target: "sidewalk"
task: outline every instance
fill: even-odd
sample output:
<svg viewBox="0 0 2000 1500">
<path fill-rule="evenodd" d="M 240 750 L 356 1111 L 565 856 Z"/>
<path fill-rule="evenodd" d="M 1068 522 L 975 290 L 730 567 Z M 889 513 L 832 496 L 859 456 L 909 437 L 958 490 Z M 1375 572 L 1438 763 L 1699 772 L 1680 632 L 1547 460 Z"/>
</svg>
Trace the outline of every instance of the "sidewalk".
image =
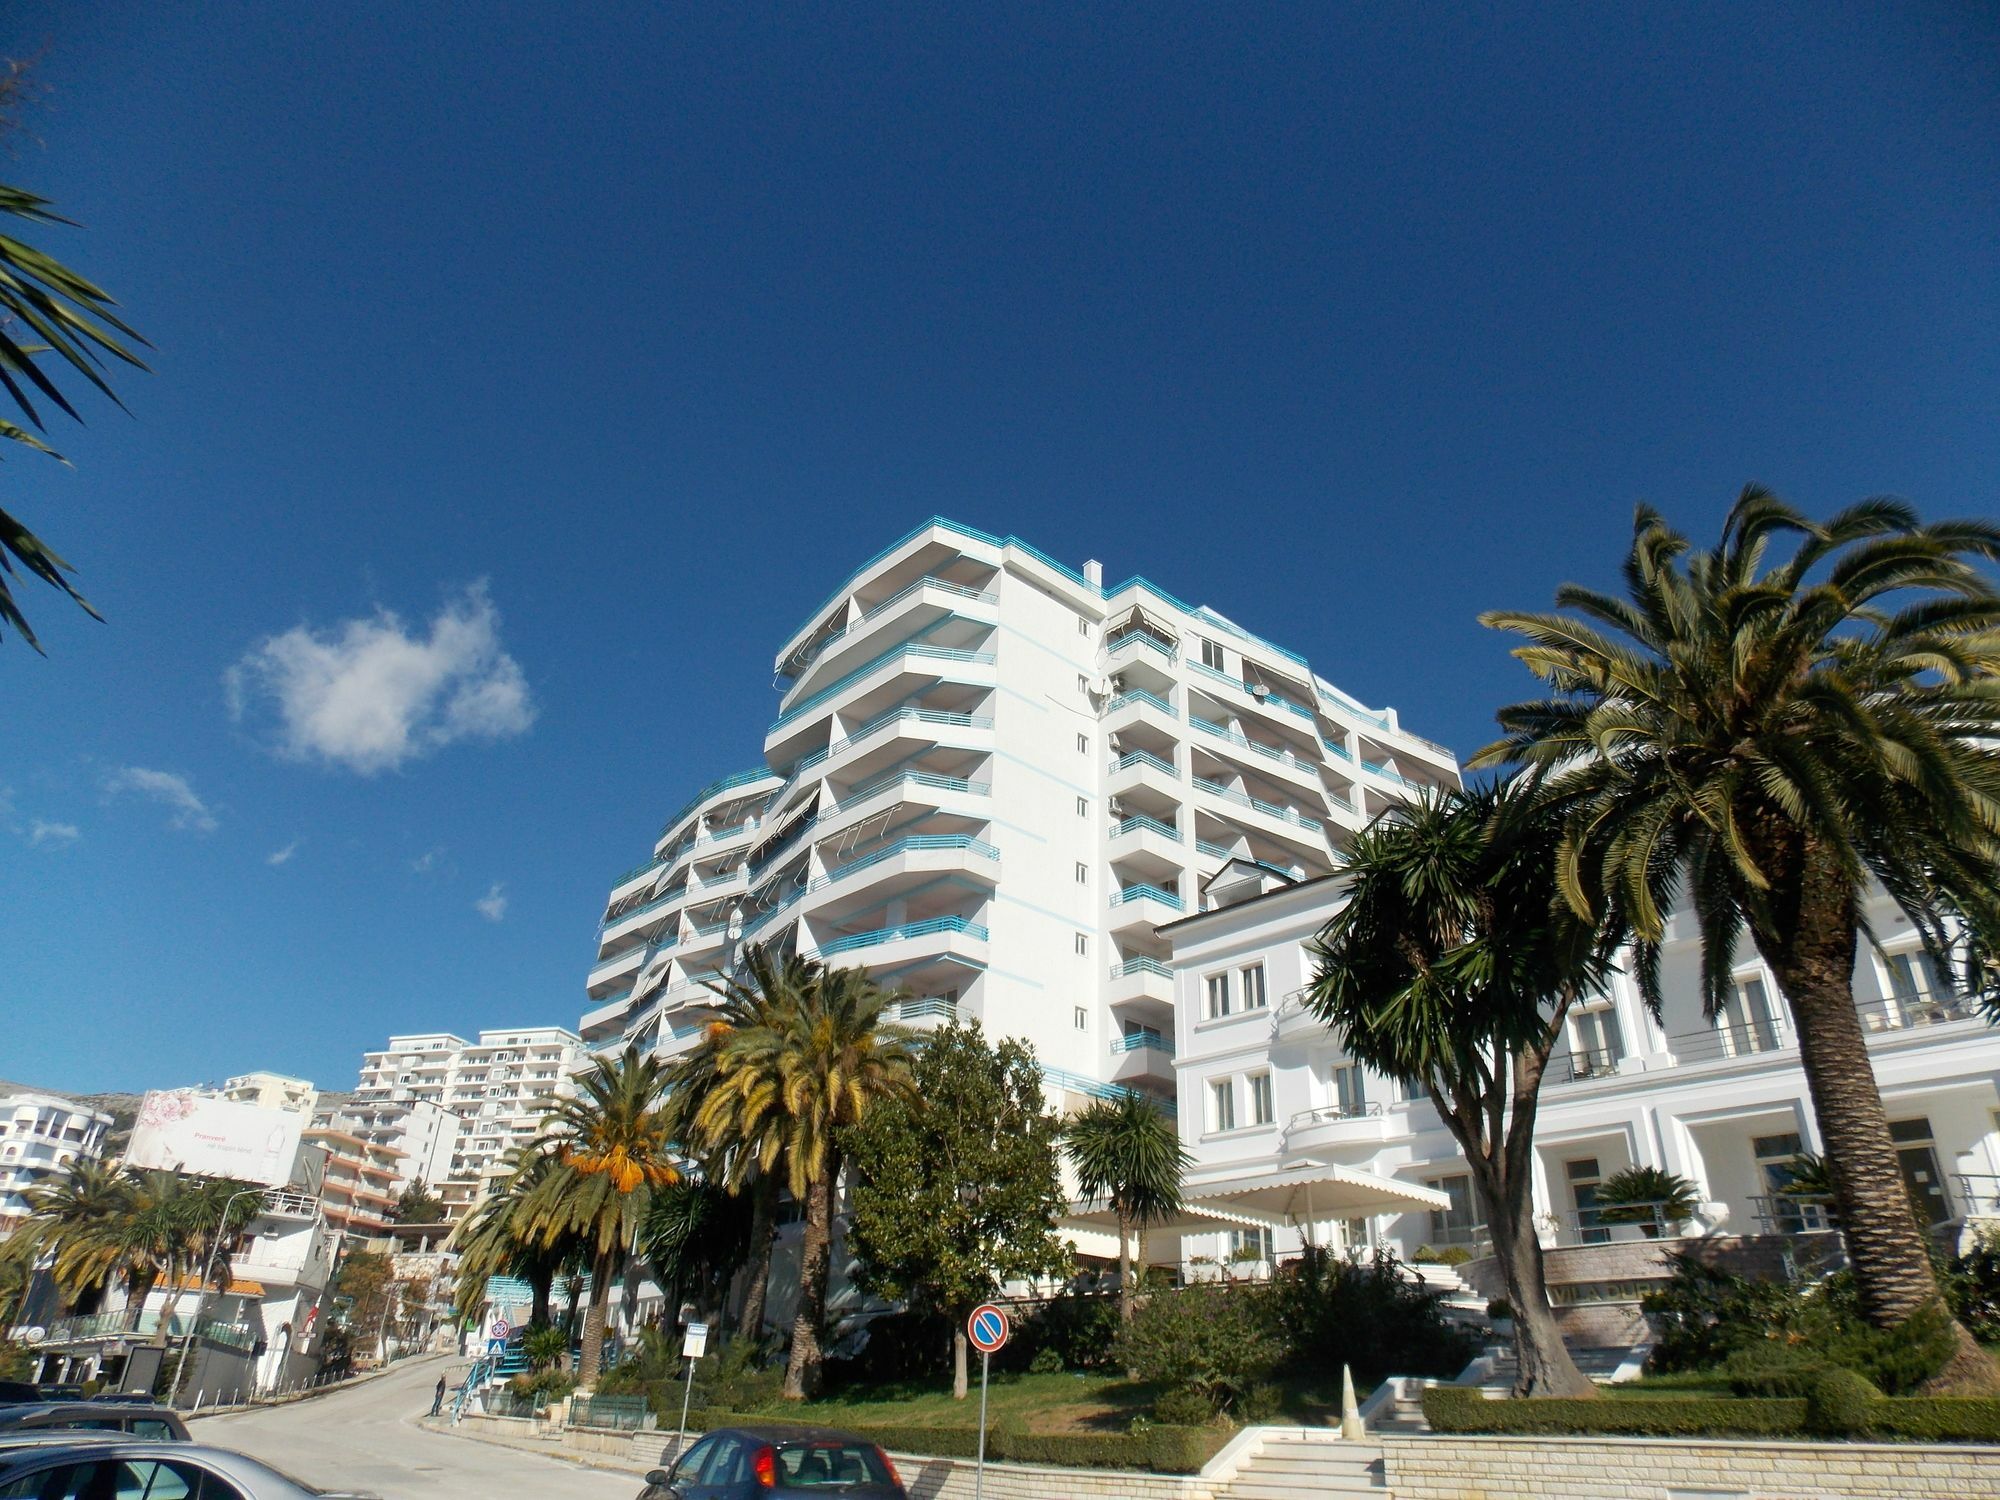
<svg viewBox="0 0 2000 1500">
<path fill-rule="evenodd" d="M 544 1432 L 535 1420 L 468 1413 L 456 1426 L 445 1416 L 419 1418 L 417 1424 L 429 1431 L 492 1445 L 566 1460 L 585 1467 L 641 1476 L 669 1462 L 678 1433 L 654 1431 L 620 1434 L 586 1428 Z"/>
</svg>

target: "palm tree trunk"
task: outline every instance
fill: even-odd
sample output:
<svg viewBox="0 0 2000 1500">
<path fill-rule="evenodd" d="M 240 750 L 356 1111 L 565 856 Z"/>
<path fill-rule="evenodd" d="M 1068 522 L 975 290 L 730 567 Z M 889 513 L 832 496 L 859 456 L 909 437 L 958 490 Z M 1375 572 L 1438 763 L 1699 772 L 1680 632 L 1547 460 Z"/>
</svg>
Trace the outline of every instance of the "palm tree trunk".
<svg viewBox="0 0 2000 1500">
<path fill-rule="evenodd" d="M 786 1400 L 803 1400 L 818 1395 L 823 1359 L 821 1340 L 828 1286 L 833 1193 L 840 1166 L 837 1154 L 829 1150 L 826 1169 L 809 1185 L 801 1250 L 799 1304 L 793 1324 L 792 1338 L 783 1391 Z"/>
<path fill-rule="evenodd" d="M 580 1385 L 586 1389 L 592 1387 L 601 1371 L 603 1344 L 608 1316 L 610 1288 L 615 1268 L 615 1256 L 605 1252 L 594 1259 L 591 1270 L 591 1292 L 584 1318 L 579 1376 Z"/>
<path fill-rule="evenodd" d="M 1119 1303 L 1121 1322 L 1130 1323 L 1134 1312 L 1134 1295 L 1131 1246 L 1131 1223 L 1126 1209 L 1122 1202 L 1117 1206 L 1119 1251 Z"/>
<path fill-rule="evenodd" d="M 749 1257 L 745 1267 L 745 1278 L 739 1323 L 741 1334 L 760 1342 L 763 1337 L 780 1183 L 772 1173 L 758 1176 L 752 1187 L 752 1214 L 749 1238 Z"/>
<path fill-rule="evenodd" d="M 552 1270 L 538 1270 L 529 1279 L 531 1295 L 530 1327 L 551 1327 L 551 1303 L 554 1274 Z"/>
<path fill-rule="evenodd" d="M 1834 1190 L 1835 1204 L 1863 1316 L 1877 1329 L 1897 1326 L 1928 1305 L 1941 1301 L 1940 1288 L 1904 1180 L 1852 994 L 1852 976 L 1858 943 L 1851 890 L 1844 875 L 1814 846 L 1804 851 L 1799 909 L 1783 941 L 1759 931 L 1755 939 L 1786 997 L 1798 1035 L 1800 1056 Z M 1956 1353 L 1926 1389 L 1963 1395 L 2000 1390 L 2000 1370 L 1961 1323 L 1953 1322 Z"/>
</svg>

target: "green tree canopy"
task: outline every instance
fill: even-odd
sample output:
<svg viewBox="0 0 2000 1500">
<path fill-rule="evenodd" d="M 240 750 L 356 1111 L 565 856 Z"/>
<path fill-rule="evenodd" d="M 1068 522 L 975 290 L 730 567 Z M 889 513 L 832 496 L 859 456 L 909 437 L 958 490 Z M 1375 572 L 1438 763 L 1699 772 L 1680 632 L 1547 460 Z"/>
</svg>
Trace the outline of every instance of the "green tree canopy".
<svg viewBox="0 0 2000 1500">
<path fill-rule="evenodd" d="M 1058 1154 L 1061 1123 L 1046 1111 L 1033 1049 L 1012 1038 L 989 1044 L 976 1021 L 939 1029 L 929 1037 L 913 1064 L 913 1094 L 878 1104 L 847 1137 L 852 1182 L 849 1245 L 859 1259 L 856 1283 L 875 1296 L 952 1320 L 955 1396 L 967 1393 L 965 1317 L 1009 1280 L 1063 1275 L 1072 1259 L 1053 1226 L 1066 1207 Z"/>
</svg>

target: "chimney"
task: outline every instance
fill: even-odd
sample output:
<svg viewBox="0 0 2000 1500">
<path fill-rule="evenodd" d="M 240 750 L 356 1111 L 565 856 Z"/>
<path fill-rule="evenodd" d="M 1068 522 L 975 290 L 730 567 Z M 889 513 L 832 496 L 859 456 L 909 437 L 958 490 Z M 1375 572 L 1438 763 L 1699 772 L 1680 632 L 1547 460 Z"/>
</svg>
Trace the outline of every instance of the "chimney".
<svg viewBox="0 0 2000 1500">
<path fill-rule="evenodd" d="M 1100 561 L 1093 559 L 1085 562 L 1083 569 L 1083 574 L 1087 582 L 1094 587 L 1101 589 L 1103 585 L 1103 569 Z"/>
</svg>

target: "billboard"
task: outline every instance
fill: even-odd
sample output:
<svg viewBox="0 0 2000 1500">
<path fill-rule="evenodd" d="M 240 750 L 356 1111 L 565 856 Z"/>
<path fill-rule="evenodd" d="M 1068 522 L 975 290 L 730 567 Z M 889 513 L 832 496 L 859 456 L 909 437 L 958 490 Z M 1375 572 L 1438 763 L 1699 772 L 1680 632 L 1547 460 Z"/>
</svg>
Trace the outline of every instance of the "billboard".
<svg viewBox="0 0 2000 1500">
<path fill-rule="evenodd" d="M 171 1170 L 199 1176 L 230 1177 L 274 1187 L 284 1187 L 291 1179 L 305 1117 L 298 1113 L 216 1098 L 188 1089 L 148 1092 L 141 1103 L 125 1159 L 130 1166 Z"/>
</svg>

